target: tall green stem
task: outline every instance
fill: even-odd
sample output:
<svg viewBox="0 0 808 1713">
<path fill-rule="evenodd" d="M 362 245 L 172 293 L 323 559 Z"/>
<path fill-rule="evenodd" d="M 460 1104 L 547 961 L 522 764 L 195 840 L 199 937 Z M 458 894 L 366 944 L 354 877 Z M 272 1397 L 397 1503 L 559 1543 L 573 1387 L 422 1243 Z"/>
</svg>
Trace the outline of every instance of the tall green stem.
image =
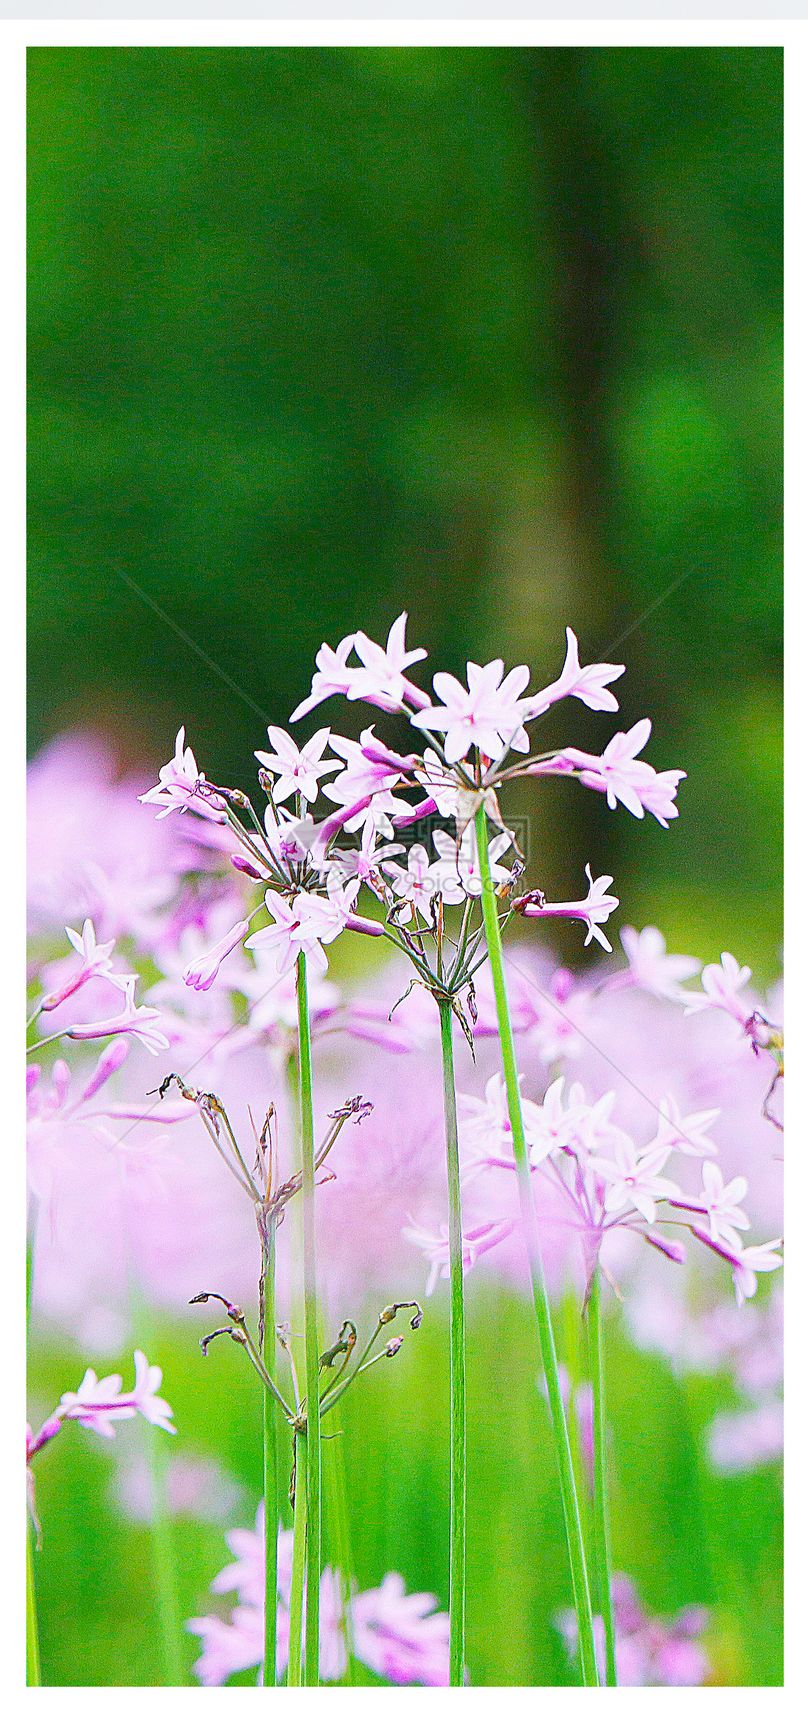
<svg viewBox="0 0 808 1713">
<path fill-rule="evenodd" d="M 277 1680 L 276 1660 L 277 1648 L 277 1548 L 279 1516 L 277 1462 L 277 1405 L 269 1389 L 263 1388 L 263 1461 L 265 1540 L 265 1620 L 264 1685 L 275 1687 Z M 275 1309 L 275 1224 L 270 1223 L 263 1255 L 262 1289 L 263 1327 L 264 1334 L 261 1355 L 270 1378 L 274 1379 L 276 1366 Z"/>
<path fill-rule="evenodd" d="M 306 1567 L 307 1471 L 307 1438 L 301 1431 L 294 1434 L 295 1473 L 294 1478 L 295 1501 L 294 1507 L 292 1569 L 291 1576 L 289 1618 L 289 1646 L 287 1680 L 287 1687 L 301 1687 L 303 1682 L 302 1663 L 303 1600 Z"/>
<path fill-rule="evenodd" d="M 531 1277 L 533 1299 L 552 1422 L 568 1548 L 574 1601 L 581 1641 L 584 1683 L 586 1687 L 598 1685 L 591 1602 L 582 1532 L 564 1404 L 562 1396 L 548 1294 L 544 1274 L 523 1119 L 514 1041 L 508 1002 L 496 897 L 490 874 L 486 809 L 481 805 L 476 816 L 476 834 L 482 884 L 482 900 L 485 930 L 495 1001 L 523 1227 Z"/>
<path fill-rule="evenodd" d="M 438 1000 L 443 1068 L 444 1108 L 448 1189 L 451 1311 L 450 1340 L 450 1590 L 450 1686 L 462 1686 L 465 1678 L 465 1571 L 466 1549 L 466 1395 L 464 1297 L 461 1200 L 456 1096 L 453 1054 L 451 1004 L 445 1000 Z"/>
<path fill-rule="evenodd" d="M 298 955 L 297 978 L 303 1221 L 303 1268 L 307 1436 L 307 1544 L 305 1677 L 307 1687 L 317 1686 L 319 1681 L 319 1606 L 321 1551 L 321 1428 L 319 1410 L 319 1339 L 317 1293 L 314 1139 L 311 1041 L 305 953 Z"/>
<path fill-rule="evenodd" d="M 31 1541 L 31 1526 L 26 1518 L 27 1553 L 26 1566 L 26 1683 L 28 1687 L 41 1687 L 41 1673 L 38 1624 L 33 1557 Z"/>
<path fill-rule="evenodd" d="M 162 1646 L 164 1678 L 169 1687 L 181 1687 L 185 1679 L 182 1643 L 183 1631 L 176 1574 L 174 1529 L 167 1496 L 166 1451 L 154 1431 L 146 1426 L 146 1451 L 151 1491 L 151 1545 L 155 1592 Z"/>
<path fill-rule="evenodd" d="M 605 1639 L 606 1683 L 610 1688 L 617 1685 L 615 1650 L 615 1631 L 612 1598 L 612 1572 L 606 1448 L 606 1420 L 600 1268 L 596 1263 L 592 1277 L 588 1309 L 590 1375 L 593 1393 L 594 1505 L 594 1534 L 598 1581 Z"/>
</svg>

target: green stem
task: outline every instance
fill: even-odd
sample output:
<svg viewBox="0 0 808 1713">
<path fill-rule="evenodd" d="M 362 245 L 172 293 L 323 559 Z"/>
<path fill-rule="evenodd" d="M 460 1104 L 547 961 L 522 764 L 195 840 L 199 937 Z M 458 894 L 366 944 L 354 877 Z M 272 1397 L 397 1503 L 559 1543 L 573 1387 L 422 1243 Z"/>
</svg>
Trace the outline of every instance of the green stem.
<svg viewBox="0 0 808 1713">
<path fill-rule="evenodd" d="M 326 1504 L 329 1515 L 333 1517 L 334 1535 L 329 1561 L 339 1573 L 341 1600 L 340 1624 L 346 1649 L 346 1667 L 344 1678 L 350 1686 L 355 1687 L 354 1645 L 351 1600 L 354 1581 L 347 1499 L 347 1478 L 343 1446 L 343 1434 L 339 1415 L 335 1417 L 334 1426 L 324 1460 L 324 1477 L 326 1485 Z"/>
<path fill-rule="evenodd" d="M 450 1337 L 450 1597 L 450 1686 L 463 1686 L 465 1677 L 465 1570 L 466 1548 L 466 1401 L 464 1291 L 460 1180 L 456 1097 L 453 1054 L 451 1004 L 445 1000 L 438 1000 L 443 1067 L 444 1107 L 448 1187 L 451 1310 Z"/>
<path fill-rule="evenodd" d="M 305 953 L 300 952 L 297 965 L 297 981 L 303 1221 L 303 1268 L 307 1435 L 307 1544 L 305 1677 L 308 1688 L 319 1684 L 319 1604 L 321 1561 L 321 1429 L 319 1409 L 319 1340 L 317 1296 L 314 1136 L 311 1041 Z"/>
<path fill-rule="evenodd" d="M 306 1436 L 301 1432 L 296 1432 L 294 1437 L 295 1477 L 295 1497 L 293 1527 L 293 1546 L 289 1617 L 289 1649 L 287 1679 L 287 1687 L 301 1687 L 303 1682 L 302 1663 L 303 1598 L 306 1566 L 307 1459 Z"/>
<path fill-rule="evenodd" d="M 26 1571 L 26 1683 L 28 1687 L 41 1687 L 41 1672 L 37 1608 L 30 1524 L 26 1519 L 27 1550 Z"/>
<path fill-rule="evenodd" d="M 175 1569 L 174 1548 L 174 1530 L 167 1500 L 165 1450 L 154 1429 L 145 1424 L 147 1453 L 151 1490 L 151 1541 L 154 1582 L 162 1646 L 165 1683 L 170 1687 L 182 1687 L 184 1680 L 184 1667 L 181 1641 L 183 1634 Z"/>
<path fill-rule="evenodd" d="M 611 1585 L 612 1577 L 606 1446 L 606 1420 L 600 1268 L 596 1263 L 592 1277 L 588 1309 L 590 1375 L 593 1393 L 594 1499 L 594 1534 L 597 1571 L 605 1639 L 606 1683 L 610 1688 L 617 1685 L 615 1653 L 615 1632 Z"/>
<path fill-rule="evenodd" d="M 265 1621 L 264 1686 L 276 1687 L 277 1625 L 277 1548 L 279 1517 L 277 1467 L 277 1407 L 270 1389 L 263 1387 L 263 1462 L 265 1541 Z M 274 1380 L 276 1363 L 275 1310 L 275 1225 L 271 1223 L 267 1235 L 267 1242 L 263 1254 L 263 1278 L 262 1289 L 264 1337 L 261 1355 L 269 1377 Z"/>
<path fill-rule="evenodd" d="M 494 992 L 523 1227 L 527 1251 L 538 1332 L 551 1415 L 569 1557 L 573 1594 L 582 1646 L 584 1685 L 590 1687 L 598 1686 L 591 1603 L 581 1524 L 566 1419 L 560 1383 L 551 1314 L 544 1273 L 523 1120 L 514 1042 L 508 1002 L 496 897 L 490 874 L 487 819 L 484 805 L 476 814 L 476 834 L 482 884 L 482 900 L 486 939 Z"/>
</svg>

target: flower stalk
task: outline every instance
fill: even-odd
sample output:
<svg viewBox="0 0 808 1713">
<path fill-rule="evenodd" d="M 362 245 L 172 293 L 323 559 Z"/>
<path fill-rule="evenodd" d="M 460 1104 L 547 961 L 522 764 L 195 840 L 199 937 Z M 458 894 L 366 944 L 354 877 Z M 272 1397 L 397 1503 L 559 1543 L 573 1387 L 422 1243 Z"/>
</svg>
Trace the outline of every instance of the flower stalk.
<svg viewBox="0 0 808 1713">
<path fill-rule="evenodd" d="M 263 1473 L 265 1530 L 265 1623 L 264 1686 L 277 1686 L 277 1621 L 278 1587 L 277 1546 L 279 1519 L 277 1461 L 277 1424 L 275 1399 L 269 1386 L 263 1388 Z M 261 1306 L 262 1318 L 260 1353 L 270 1379 L 275 1382 L 276 1353 L 275 1324 L 275 1224 L 269 1222 L 263 1254 Z"/>
<path fill-rule="evenodd" d="M 41 1687 L 41 1670 L 36 1592 L 31 1538 L 32 1530 L 30 1523 L 26 1524 L 27 1541 L 26 1572 L 26 1683 L 28 1687 Z"/>
<path fill-rule="evenodd" d="M 289 1617 L 289 1649 L 287 1675 L 287 1687 L 303 1687 L 303 1653 L 304 1589 L 306 1574 L 307 1502 L 307 1437 L 301 1430 L 294 1434 L 294 1501 L 293 1546 Z M 307 1628 L 311 1621 L 310 1611 L 307 1615 Z"/>
<path fill-rule="evenodd" d="M 308 1001 L 306 954 L 301 950 L 297 962 L 297 986 L 303 1222 L 303 1261 L 306 1415 L 306 1505 L 307 1511 L 305 1680 L 308 1687 L 318 1686 L 319 1678 L 319 1603 L 321 1564 L 321 1432 L 319 1398 L 319 1353 L 316 1249 L 315 1170 L 311 1035 Z"/>
<path fill-rule="evenodd" d="M 509 1010 L 496 897 L 490 871 L 486 809 L 482 804 L 476 812 L 475 822 L 481 879 L 484 925 L 494 993 L 521 1210 L 541 1352 L 548 1395 L 559 1476 L 574 1598 L 581 1640 L 584 1686 L 598 1687 L 591 1602 L 580 1515 L 549 1302 L 543 1268 L 524 1127 L 512 1025 Z"/>
<path fill-rule="evenodd" d="M 450 1287 L 450 1446 L 450 1686 L 462 1686 L 465 1678 L 465 1575 L 466 1553 L 466 1396 L 463 1249 L 457 1111 L 452 1038 L 452 1006 L 447 998 L 438 1001 L 442 1051 L 449 1221 Z"/>
<path fill-rule="evenodd" d="M 601 1269 L 596 1262 L 590 1285 L 588 1315 L 590 1376 L 593 1392 L 594 1508 L 594 1540 L 598 1583 L 605 1642 L 606 1687 L 616 1687 L 615 1628 L 612 1594 L 612 1574 L 606 1445 L 606 1423 L 602 1312 Z"/>
</svg>

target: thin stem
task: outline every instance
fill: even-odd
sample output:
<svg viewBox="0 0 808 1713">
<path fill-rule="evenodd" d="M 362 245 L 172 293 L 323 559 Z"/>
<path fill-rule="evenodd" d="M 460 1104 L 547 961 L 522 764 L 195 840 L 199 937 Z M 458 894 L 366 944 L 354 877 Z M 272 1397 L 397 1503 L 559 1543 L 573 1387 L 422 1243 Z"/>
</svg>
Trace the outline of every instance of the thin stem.
<svg viewBox="0 0 808 1713">
<path fill-rule="evenodd" d="M 301 1153 L 303 1196 L 303 1259 L 307 1440 L 307 1557 L 306 1686 L 313 1687 L 319 1683 L 319 1606 L 321 1555 L 321 1428 L 319 1406 L 319 1369 L 317 1293 L 314 1137 L 311 1042 L 305 952 L 300 952 L 297 965 L 298 1036 L 299 1041 Z"/>
<path fill-rule="evenodd" d="M 334 1520 L 334 1539 L 330 1561 L 337 1568 L 340 1584 L 340 1623 L 346 1651 L 346 1667 L 344 1675 L 350 1685 L 355 1687 L 354 1645 L 351 1601 L 353 1585 L 353 1570 L 347 1498 L 347 1479 L 343 1446 L 343 1433 L 337 1416 L 329 1447 L 324 1458 L 324 1475 L 327 1483 L 328 1509 Z"/>
<path fill-rule="evenodd" d="M 451 1003 L 441 999 L 438 1003 L 442 1051 L 449 1218 L 451 1320 L 450 1325 L 450 1591 L 450 1686 L 462 1686 L 465 1678 L 465 1570 L 466 1548 L 466 1397 L 464 1295 L 460 1178 L 456 1097 L 453 1054 Z"/>
<path fill-rule="evenodd" d="M 612 1597 L 612 1572 L 606 1448 L 606 1422 L 601 1289 L 601 1268 L 595 1264 L 590 1289 L 588 1316 L 590 1373 L 593 1392 L 594 1505 L 594 1532 L 597 1572 L 605 1639 L 606 1685 L 616 1688 L 615 1631 Z"/>
<path fill-rule="evenodd" d="M 287 1687 L 301 1687 L 303 1683 L 302 1660 L 303 1600 L 306 1566 L 307 1465 L 307 1437 L 300 1431 L 294 1434 L 294 1485 L 295 1493 L 293 1531 L 293 1544 L 289 1620 L 289 1648 L 287 1678 Z"/>
<path fill-rule="evenodd" d="M 154 1583 L 162 1647 L 165 1682 L 170 1687 L 181 1687 L 184 1682 L 184 1668 L 182 1646 L 183 1631 L 174 1561 L 174 1531 L 167 1501 L 165 1452 L 155 1433 L 147 1428 L 147 1453 L 151 1490 L 151 1542 Z"/>
<path fill-rule="evenodd" d="M 265 1535 L 265 1619 L 264 1686 L 276 1687 L 277 1627 L 277 1549 L 279 1518 L 277 1468 L 277 1423 L 275 1403 L 269 1388 L 263 1389 L 263 1468 Z M 274 1382 L 276 1361 L 275 1316 L 275 1223 L 270 1222 L 263 1254 L 262 1299 L 264 1333 L 262 1355 L 268 1376 Z"/>
<path fill-rule="evenodd" d="M 26 1684 L 30 1687 L 41 1687 L 41 1671 L 36 1594 L 31 1536 L 32 1531 L 30 1523 L 26 1522 L 27 1551 L 26 1566 Z"/>
<path fill-rule="evenodd" d="M 559 1476 L 574 1599 L 581 1641 L 585 1686 L 598 1686 L 591 1603 L 581 1524 L 549 1302 L 543 1268 L 524 1127 L 513 1034 L 509 1010 L 496 897 L 490 874 L 486 810 L 482 804 L 476 814 L 476 834 L 482 884 L 482 900 L 487 944 L 497 1016 L 524 1235 L 526 1243 L 541 1354 L 545 1374 Z"/>
</svg>

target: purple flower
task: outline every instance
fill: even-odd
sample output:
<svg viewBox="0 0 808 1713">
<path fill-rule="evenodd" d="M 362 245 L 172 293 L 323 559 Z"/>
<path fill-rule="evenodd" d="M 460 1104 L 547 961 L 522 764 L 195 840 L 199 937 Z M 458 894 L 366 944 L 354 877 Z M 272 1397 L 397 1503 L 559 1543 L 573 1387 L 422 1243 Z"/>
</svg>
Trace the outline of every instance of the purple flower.
<svg viewBox="0 0 808 1713">
<path fill-rule="evenodd" d="M 432 1295 L 439 1278 L 448 1278 L 450 1274 L 449 1245 L 449 1232 L 447 1224 L 443 1224 L 437 1233 L 412 1224 L 404 1228 L 403 1235 L 412 1243 L 423 1251 L 430 1264 L 430 1270 L 426 1287 L 426 1296 Z M 496 1221 L 486 1220 L 462 1233 L 462 1258 L 464 1270 L 468 1271 L 484 1253 L 498 1245 L 513 1231 L 515 1222 L 512 1218 Z"/>
</svg>

